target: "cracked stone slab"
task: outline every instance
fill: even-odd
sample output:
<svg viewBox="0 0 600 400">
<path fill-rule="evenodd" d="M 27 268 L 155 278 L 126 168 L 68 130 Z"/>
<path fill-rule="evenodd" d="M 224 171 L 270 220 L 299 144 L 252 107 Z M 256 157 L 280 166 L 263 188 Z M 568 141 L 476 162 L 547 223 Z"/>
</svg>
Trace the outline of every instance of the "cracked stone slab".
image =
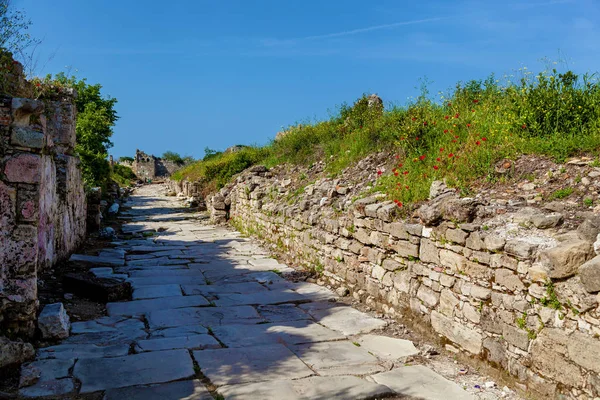
<svg viewBox="0 0 600 400">
<path fill-rule="evenodd" d="M 180 327 L 162 329 L 151 331 L 151 338 L 166 338 L 187 336 L 203 334 L 208 334 L 208 329 L 200 325 L 188 325 L 186 326 L 178 326 Z"/>
<path fill-rule="evenodd" d="M 311 316 L 319 323 L 327 327 L 338 331 L 348 336 L 364 333 L 368 333 L 374 330 L 381 329 L 387 326 L 387 322 L 370 316 L 353 308 L 341 306 L 308 311 Z"/>
<path fill-rule="evenodd" d="M 194 357 L 200 367 L 202 373 L 210 379 L 212 383 L 218 386 L 228 384 L 232 384 L 283 379 L 296 379 L 310 376 L 314 373 L 287 348 L 279 343 L 270 345 L 242 348 L 197 351 L 193 352 Z"/>
<path fill-rule="evenodd" d="M 38 359 L 67 359 L 76 358 L 81 359 L 111 357 L 117 357 L 127 355 L 129 351 L 129 345 L 123 345 L 98 346 L 94 344 L 61 344 L 59 345 L 38 349 L 37 354 Z"/>
<path fill-rule="evenodd" d="M 321 377 L 317 376 L 295 380 L 276 380 L 276 381 L 224 386 L 217 390 L 227 399 L 235 400 L 239 399 L 286 400 L 358 400 L 382 398 L 395 394 L 393 390 L 384 385 L 378 384 L 353 376 L 343 376 Z"/>
<path fill-rule="evenodd" d="M 260 266 L 273 267 L 277 266 L 280 264 L 276 259 L 270 258 L 258 258 L 260 259 L 256 259 L 250 260 L 248 261 L 250 265 L 256 266 Z"/>
<path fill-rule="evenodd" d="M 408 340 L 394 338 L 378 335 L 369 334 L 361 337 L 357 341 L 361 347 L 368 351 L 382 360 L 393 361 L 406 357 L 418 354 L 419 352 L 412 342 Z"/>
<path fill-rule="evenodd" d="M 200 334 L 196 335 L 192 335 L 164 338 L 154 338 L 146 340 L 141 340 L 136 343 L 136 351 L 140 352 L 155 351 L 178 349 L 194 349 L 198 350 L 209 349 L 217 349 L 222 347 L 215 338 L 207 334 Z"/>
<path fill-rule="evenodd" d="M 178 296 L 182 296 L 181 286 L 176 284 L 166 284 L 164 285 L 160 285 L 144 286 L 133 289 L 132 300 L 149 299 L 167 297 Z"/>
<path fill-rule="evenodd" d="M 158 258 L 144 260 L 135 260 L 127 261 L 127 266 L 157 266 L 178 265 L 185 265 L 188 263 L 184 260 L 178 259 L 171 259 L 167 257 L 162 257 Z"/>
<path fill-rule="evenodd" d="M 124 330 L 136 330 L 145 328 L 144 323 L 140 320 L 136 318 L 130 318 L 119 316 L 115 317 L 102 317 L 94 320 L 79 322 L 73 322 L 71 326 L 71 334 L 97 333 L 100 332 L 111 332 L 117 330 L 121 331 Z"/>
<path fill-rule="evenodd" d="M 171 310 L 164 310 L 154 311 L 147 314 L 148 325 L 152 329 L 157 329 L 196 324 L 213 328 L 220 325 L 241 324 L 254 324 L 264 321 L 252 306 L 237 306 L 235 307 L 217 307 L 195 308 L 183 308 Z"/>
<path fill-rule="evenodd" d="M 114 388 L 170 382 L 191 377 L 195 374 L 192 361 L 187 350 L 170 350 L 168 351 L 159 351 L 114 358 L 88 359 L 80 360 L 76 363 L 73 374 L 82 384 L 80 392 L 87 393 Z"/>
<path fill-rule="evenodd" d="M 333 342 L 312 343 L 308 344 L 291 346 L 290 349 L 305 363 L 322 376 L 337 375 L 366 375 L 378 372 L 385 371 L 385 368 L 379 364 L 379 360 L 366 350 L 359 347 L 349 341 L 337 341 Z"/>
<path fill-rule="evenodd" d="M 235 293 L 242 294 L 268 291 L 265 287 L 256 282 L 243 282 L 241 283 L 236 283 L 220 285 L 182 285 L 182 288 L 185 295 L 207 295 L 212 296 L 222 294 Z"/>
<path fill-rule="evenodd" d="M 129 278 L 128 280 L 131 284 L 134 289 L 141 286 L 146 286 L 166 284 L 191 284 L 206 285 L 206 279 L 200 276 L 196 277 L 174 276 L 163 276 L 161 277 L 156 276 L 152 277 Z"/>
<path fill-rule="evenodd" d="M 399 394 L 406 396 L 413 396 L 421 400 L 437 400 L 441 399 L 448 400 L 475 400 L 474 397 L 467 392 L 457 384 L 448 380 L 426 367 L 419 365 L 414 366 L 407 366 L 371 376 L 376 382 L 387 386 Z"/>
<path fill-rule="evenodd" d="M 172 276 L 193 277 L 204 277 L 202 271 L 193 270 L 187 269 L 161 269 L 158 268 L 154 269 L 150 269 L 130 271 L 129 274 L 131 278 L 146 277 L 168 277 Z"/>
<path fill-rule="evenodd" d="M 104 400 L 179 400 L 183 399 L 196 400 L 213 400 L 213 396 L 208 391 L 200 381 L 196 380 L 181 381 L 147 386 L 135 386 L 117 389 L 108 389 L 105 394 Z"/>
<path fill-rule="evenodd" d="M 125 262 L 123 258 L 118 258 L 111 256 L 106 257 L 77 254 L 73 254 L 69 259 L 69 261 L 76 261 L 90 263 L 101 266 L 124 266 Z"/>
<path fill-rule="evenodd" d="M 73 381 L 69 376 L 69 370 L 75 363 L 75 359 L 59 359 L 55 360 L 39 360 L 22 366 L 22 376 L 26 375 L 28 371 L 39 373 L 39 379 L 33 385 L 21 388 L 19 391 L 20 396 L 26 398 L 59 397 L 66 396 L 74 392 L 75 388 Z"/>
<path fill-rule="evenodd" d="M 256 307 L 259 314 L 269 322 L 283 322 L 288 321 L 311 320 L 311 317 L 301 309 L 294 304 L 282 304 L 280 305 L 261 305 Z"/>
<path fill-rule="evenodd" d="M 333 331 L 311 321 L 297 321 L 273 323 L 259 324 L 250 326 L 232 325 L 225 325 L 216 327 L 212 327 L 213 334 L 223 343 L 230 348 L 275 343 L 296 344 L 338 340 L 342 340 L 346 337 L 337 332 Z"/>
<path fill-rule="evenodd" d="M 297 303 L 308 302 L 309 300 L 294 291 L 288 290 L 282 290 L 280 291 L 272 291 L 251 293 L 239 294 L 234 293 L 232 294 L 222 294 L 218 295 L 218 299 L 213 302 L 218 306 L 250 305 L 265 305 L 274 304 L 272 305 L 287 303 Z"/>
<path fill-rule="evenodd" d="M 62 344 L 93 344 L 99 346 L 107 346 L 123 344 L 128 346 L 137 340 L 144 339 L 148 336 L 145 329 L 125 329 L 121 330 L 116 330 L 100 332 L 91 332 L 73 335 L 63 341 Z"/>
<path fill-rule="evenodd" d="M 166 310 L 189 307 L 196 306 L 209 306 L 210 304 L 208 300 L 202 296 L 180 296 L 178 297 L 169 297 L 141 300 L 137 300 L 126 302 L 109 303 L 106 305 L 107 311 L 110 316 L 119 315 L 138 315 L 157 310 Z"/>
</svg>

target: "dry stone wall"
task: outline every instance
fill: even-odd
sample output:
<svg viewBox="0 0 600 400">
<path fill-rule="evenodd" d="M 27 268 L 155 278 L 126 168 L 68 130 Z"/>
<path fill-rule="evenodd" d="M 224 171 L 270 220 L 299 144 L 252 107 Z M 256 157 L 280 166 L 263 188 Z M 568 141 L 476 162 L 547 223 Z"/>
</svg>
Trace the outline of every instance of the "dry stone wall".
<svg viewBox="0 0 600 400">
<path fill-rule="evenodd" d="M 377 194 L 353 201 L 347 188 L 330 179 L 322 179 L 291 194 L 287 188 L 290 179 L 278 179 L 263 167 L 253 167 L 238 176 L 234 182 L 206 200 L 213 219 L 218 224 L 231 218 L 238 228 L 272 242 L 299 264 L 322 272 L 321 281 L 391 316 L 398 316 L 409 312 L 426 324 L 445 341 L 447 350 L 470 354 L 506 371 L 512 375 L 520 388 L 538 397 L 588 399 L 600 396 L 600 315 L 597 295 L 600 290 L 600 259 L 597 255 L 600 220 L 592 218 L 585 220 L 578 229 L 568 232 L 560 228 L 561 214 L 519 205 L 513 207 L 483 199 L 460 198 L 440 182 L 433 183 L 430 201 L 419 209 L 414 218 L 405 221 L 397 216 L 398 207 Z"/>
<path fill-rule="evenodd" d="M 21 98 L 0 97 L 0 325 L 0 333 L 12 336 L 33 336 L 37 307 L 37 276 L 45 268 L 68 256 L 84 240 L 86 207 L 83 185 L 78 158 L 74 155 L 75 137 L 75 108 L 72 102 L 72 93 L 44 101 Z"/>
</svg>

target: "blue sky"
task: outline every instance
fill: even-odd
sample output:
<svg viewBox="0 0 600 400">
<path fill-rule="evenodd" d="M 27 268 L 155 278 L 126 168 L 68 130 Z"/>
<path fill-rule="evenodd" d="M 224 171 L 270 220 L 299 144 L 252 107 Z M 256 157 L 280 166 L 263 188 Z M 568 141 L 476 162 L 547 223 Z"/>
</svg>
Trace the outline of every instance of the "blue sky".
<svg viewBox="0 0 600 400">
<path fill-rule="evenodd" d="M 113 138 L 114 146 L 111 151 L 116 157 L 134 154 L 136 148 L 159 155 L 168 150 L 201 158 L 205 147 L 221 150 L 233 144 L 265 144 L 283 127 L 304 120 L 327 117 L 328 110 L 345 101 L 350 103 L 364 93 L 378 93 L 387 104 L 405 104 L 408 98 L 418 94 L 419 78 L 427 77 L 432 94 L 453 87 L 456 81 L 485 78 L 489 73 L 510 74 L 524 66 L 536 71 L 544 69 L 542 58 L 567 60 L 569 68 L 581 73 L 600 69 L 600 0 L 555 0 L 461 1 L 439 0 L 406 1 L 304 0 L 212 0 L 12 0 L 18 8 L 24 9 L 33 22 L 31 34 L 44 40 L 39 49 L 39 74 L 61 72 L 67 67 L 92 83 L 102 83 L 105 93 L 118 99 L 117 111 L 120 116 Z"/>
</svg>

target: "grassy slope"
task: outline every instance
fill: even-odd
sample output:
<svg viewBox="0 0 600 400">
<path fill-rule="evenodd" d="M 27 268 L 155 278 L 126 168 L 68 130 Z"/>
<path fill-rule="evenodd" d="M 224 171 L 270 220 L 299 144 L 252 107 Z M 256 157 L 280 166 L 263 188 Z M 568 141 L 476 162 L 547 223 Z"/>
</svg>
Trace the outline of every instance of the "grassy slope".
<svg viewBox="0 0 600 400">
<path fill-rule="evenodd" d="M 553 71 L 548 74 L 533 75 L 525 72 L 521 80 L 500 85 L 492 76 L 485 81 L 472 81 L 464 85 L 457 85 L 454 91 L 435 103 L 425 95 L 404 107 L 397 107 L 387 110 L 377 107 L 368 107 L 365 95 L 351 107 L 342 104 L 337 115 L 326 121 L 289 127 L 286 135 L 264 147 L 249 147 L 235 153 L 219 154 L 188 166 L 174 174 L 174 179 L 200 180 L 206 193 L 223 186 L 233 175 L 254 164 L 260 163 L 270 166 L 282 163 L 307 165 L 321 159 L 325 159 L 331 175 L 339 174 L 345 167 L 372 152 L 382 150 L 394 153 L 396 167 L 391 171 L 381 171 L 377 187 L 399 203 L 406 204 L 426 198 L 432 179 L 446 179 L 450 185 L 461 188 L 465 194 L 469 194 L 469 186 L 474 180 L 483 178 L 494 179 L 493 168 L 498 160 L 524 154 L 548 155 L 560 161 L 574 154 L 594 152 L 600 149 L 600 85 L 594 76 L 577 77 L 569 71 L 563 74 Z"/>
</svg>

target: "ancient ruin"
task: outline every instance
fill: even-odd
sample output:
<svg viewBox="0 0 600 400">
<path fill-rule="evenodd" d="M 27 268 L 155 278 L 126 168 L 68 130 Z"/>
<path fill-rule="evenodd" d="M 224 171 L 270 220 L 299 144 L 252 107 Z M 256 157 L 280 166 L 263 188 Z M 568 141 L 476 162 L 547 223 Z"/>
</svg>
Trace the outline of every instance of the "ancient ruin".
<svg viewBox="0 0 600 400">
<path fill-rule="evenodd" d="M 174 172 L 181 167 L 181 165 L 169 160 L 156 157 L 153 155 L 149 155 L 138 149 L 136 149 L 135 157 L 133 162 L 123 164 L 131 167 L 138 178 L 146 181 L 169 177 Z"/>
</svg>

